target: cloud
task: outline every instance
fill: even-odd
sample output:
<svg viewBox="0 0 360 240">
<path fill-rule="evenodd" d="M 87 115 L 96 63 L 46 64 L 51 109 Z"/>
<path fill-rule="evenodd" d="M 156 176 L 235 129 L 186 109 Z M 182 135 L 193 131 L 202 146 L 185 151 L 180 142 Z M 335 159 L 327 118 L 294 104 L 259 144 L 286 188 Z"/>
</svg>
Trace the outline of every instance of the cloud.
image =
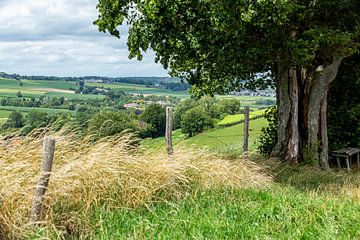
<svg viewBox="0 0 360 240">
<path fill-rule="evenodd" d="M 31 75 L 48 75 L 71 76 L 93 75 L 114 76 L 167 76 L 166 71 L 159 65 L 154 63 L 154 53 L 150 52 L 144 56 L 143 61 L 129 60 L 126 41 L 127 33 L 127 28 L 122 25 L 121 30 L 122 37 L 117 39 L 106 34 L 98 32 L 97 28 L 91 23 L 96 19 L 98 14 L 96 8 L 97 0 L 0 0 L 0 71 Z"/>
</svg>

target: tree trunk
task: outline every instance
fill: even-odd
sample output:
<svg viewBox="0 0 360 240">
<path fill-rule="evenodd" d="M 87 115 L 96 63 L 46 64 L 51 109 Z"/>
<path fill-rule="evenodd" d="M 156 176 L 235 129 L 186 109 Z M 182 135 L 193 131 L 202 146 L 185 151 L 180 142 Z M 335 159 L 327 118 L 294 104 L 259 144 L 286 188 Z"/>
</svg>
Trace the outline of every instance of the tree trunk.
<svg viewBox="0 0 360 240">
<path fill-rule="evenodd" d="M 276 156 L 289 163 L 296 163 L 305 160 L 311 162 L 317 160 L 323 168 L 329 168 L 328 157 L 328 144 L 326 120 L 327 106 L 327 93 L 331 82 L 335 79 L 341 60 L 341 58 L 334 58 L 329 65 L 319 67 L 313 71 L 308 71 L 303 68 L 288 67 L 284 64 L 278 62 L 276 72 L 277 95 L 278 117 L 278 127 L 277 134 L 278 140 L 276 145 L 273 150 L 272 155 Z"/>
<path fill-rule="evenodd" d="M 289 68 L 284 64 L 279 63 L 277 67 L 277 93 L 278 115 L 278 125 L 277 132 L 278 140 L 276 145 L 273 150 L 272 155 L 279 157 L 288 162 L 297 163 L 299 160 L 300 153 L 299 152 L 299 128 L 298 124 L 299 114 L 298 108 L 299 94 L 299 90 L 297 77 L 295 68 Z"/>
</svg>

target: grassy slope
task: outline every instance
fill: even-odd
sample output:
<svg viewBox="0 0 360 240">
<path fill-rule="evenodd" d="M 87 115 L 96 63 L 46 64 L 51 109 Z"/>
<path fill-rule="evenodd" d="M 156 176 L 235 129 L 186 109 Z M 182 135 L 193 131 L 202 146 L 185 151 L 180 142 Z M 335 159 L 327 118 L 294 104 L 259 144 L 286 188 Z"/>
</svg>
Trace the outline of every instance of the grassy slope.
<svg viewBox="0 0 360 240">
<path fill-rule="evenodd" d="M 360 239 L 360 203 L 357 199 L 358 184 L 360 177 L 358 173 L 349 176 L 345 173 L 333 171 L 329 172 L 324 172 L 316 168 L 293 166 L 283 166 L 276 162 L 271 161 L 257 160 L 257 164 L 264 166 L 274 178 L 273 184 L 263 189 L 244 189 L 212 188 L 205 190 L 194 190 L 185 198 L 169 202 L 153 204 L 135 209 L 123 209 L 108 211 L 99 208 L 94 214 L 93 221 L 98 229 L 93 239 L 125 239 L 129 238 L 142 239 Z M 242 144 L 242 124 L 230 127 L 213 129 L 190 139 L 186 139 L 178 130 L 174 134 L 174 141 L 175 149 L 179 146 L 190 146 L 195 149 L 201 147 L 208 147 L 212 150 L 225 152 L 229 149 L 240 151 Z M 261 127 L 266 125 L 264 118 L 251 121 L 250 150 L 255 148 L 254 142 L 259 135 Z M 159 150 L 164 149 L 164 138 L 147 140 L 144 147 Z M 348 184 L 355 189 L 350 190 L 346 188 Z M 355 196 L 348 197 L 351 191 Z"/>
<path fill-rule="evenodd" d="M 173 136 L 173 143 L 175 147 L 179 147 L 202 148 L 207 148 L 212 151 L 218 153 L 222 153 L 234 155 L 239 154 L 241 151 L 243 143 L 243 123 L 228 127 L 220 127 L 212 129 L 191 138 L 186 138 L 184 134 L 179 130 L 174 131 Z M 262 127 L 266 126 L 267 122 L 263 117 L 259 119 L 253 120 L 250 121 L 249 135 L 249 150 L 252 151 L 256 149 L 256 141 L 260 135 Z M 163 149 L 165 140 L 164 138 L 159 138 L 155 139 L 148 139 L 144 141 L 144 148 L 156 151 Z"/>
<path fill-rule="evenodd" d="M 11 113 L 11 111 L 5 110 L 1 110 L 0 108 L 0 119 L 8 118 L 8 117 Z"/>
<path fill-rule="evenodd" d="M 354 239 L 360 237 L 360 205 L 349 200 L 342 201 L 335 198 L 328 198 L 321 196 L 313 196 L 287 188 L 274 187 L 266 190 L 244 189 L 214 189 L 196 192 L 184 199 L 171 203 L 162 203 L 133 210 L 116 210 L 112 212 L 99 211 L 93 219 L 102 219 L 101 225 L 98 229 L 97 234 L 93 239 L 213 239 Z"/>
</svg>

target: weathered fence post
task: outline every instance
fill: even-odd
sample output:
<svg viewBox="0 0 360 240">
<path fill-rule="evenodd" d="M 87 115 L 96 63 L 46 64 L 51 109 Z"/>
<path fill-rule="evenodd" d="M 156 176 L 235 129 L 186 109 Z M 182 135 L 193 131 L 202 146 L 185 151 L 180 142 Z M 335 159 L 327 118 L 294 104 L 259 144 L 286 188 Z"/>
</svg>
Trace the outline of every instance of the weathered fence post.
<svg viewBox="0 0 360 240">
<path fill-rule="evenodd" d="M 172 135 L 173 125 L 173 112 L 171 107 L 166 107 L 166 137 L 165 135 L 166 141 L 166 149 L 168 154 L 171 155 L 173 154 Z"/>
<path fill-rule="evenodd" d="M 32 206 L 30 217 L 30 224 L 35 224 L 40 220 L 40 216 L 42 208 L 42 200 L 48 186 L 50 176 L 51 172 L 54 155 L 55 147 L 55 141 L 54 137 L 46 136 L 43 141 L 43 159 L 41 169 L 40 177 L 37 184 L 33 201 Z"/>
<path fill-rule="evenodd" d="M 243 150 L 244 154 L 246 152 L 248 152 L 248 146 L 249 130 L 249 107 L 245 107 L 244 114 L 244 135 Z"/>
</svg>

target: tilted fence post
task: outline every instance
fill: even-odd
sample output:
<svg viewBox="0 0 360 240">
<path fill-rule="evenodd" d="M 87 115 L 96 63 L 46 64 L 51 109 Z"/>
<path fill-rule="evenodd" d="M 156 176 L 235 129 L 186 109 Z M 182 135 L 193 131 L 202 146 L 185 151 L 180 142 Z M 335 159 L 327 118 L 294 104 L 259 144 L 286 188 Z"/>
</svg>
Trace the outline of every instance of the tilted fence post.
<svg viewBox="0 0 360 240">
<path fill-rule="evenodd" d="M 249 111 L 250 111 L 249 107 L 245 107 L 244 114 L 244 134 L 243 151 L 244 153 L 248 152 L 248 147 L 249 131 Z"/>
<path fill-rule="evenodd" d="M 40 219 L 40 213 L 41 215 L 43 197 L 45 194 L 49 182 L 53 161 L 54 157 L 55 145 L 55 141 L 54 137 L 46 136 L 43 141 L 43 159 L 41 169 L 40 177 L 37 184 L 31 210 L 30 217 L 30 224 L 36 224 Z"/>
<path fill-rule="evenodd" d="M 173 153 L 172 134 L 173 126 L 173 111 L 171 107 L 166 107 L 166 131 L 165 135 L 166 141 L 166 150 L 168 154 L 168 155 L 172 155 Z"/>
</svg>

